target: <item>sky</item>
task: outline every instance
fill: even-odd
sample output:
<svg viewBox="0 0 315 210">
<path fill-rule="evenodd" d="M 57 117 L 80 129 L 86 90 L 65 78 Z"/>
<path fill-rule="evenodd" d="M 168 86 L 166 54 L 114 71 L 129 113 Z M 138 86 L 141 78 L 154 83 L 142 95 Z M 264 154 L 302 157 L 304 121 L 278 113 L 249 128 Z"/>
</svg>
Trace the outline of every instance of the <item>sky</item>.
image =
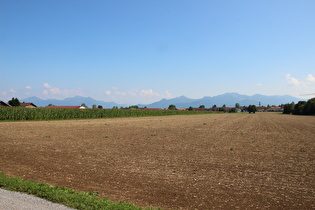
<svg viewBox="0 0 315 210">
<path fill-rule="evenodd" d="M 150 103 L 166 98 L 172 98 L 184 95 L 193 99 L 233 92 L 248 95 L 260 94 L 269 95 L 289 95 L 306 99 L 315 97 L 315 0 L 309 0 L 176 0 L 20 0 L 0 0 L 0 100 L 7 101 L 13 97 L 21 99 L 34 96 L 44 99 L 62 99 L 75 96 L 85 96 L 108 102 L 137 104 Z"/>
</svg>

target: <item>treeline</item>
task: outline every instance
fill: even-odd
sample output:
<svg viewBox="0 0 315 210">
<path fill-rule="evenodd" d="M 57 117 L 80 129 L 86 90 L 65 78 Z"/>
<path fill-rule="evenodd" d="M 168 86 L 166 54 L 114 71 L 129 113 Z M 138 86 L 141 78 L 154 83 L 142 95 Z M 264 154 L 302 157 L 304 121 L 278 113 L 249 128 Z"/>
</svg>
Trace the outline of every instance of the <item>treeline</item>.
<svg viewBox="0 0 315 210">
<path fill-rule="evenodd" d="M 315 98 L 313 98 L 306 101 L 299 101 L 296 105 L 293 101 L 291 104 L 286 104 L 284 105 L 284 109 L 283 113 L 285 114 L 289 114 L 304 115 L 315 115 Z"/>
</svg>

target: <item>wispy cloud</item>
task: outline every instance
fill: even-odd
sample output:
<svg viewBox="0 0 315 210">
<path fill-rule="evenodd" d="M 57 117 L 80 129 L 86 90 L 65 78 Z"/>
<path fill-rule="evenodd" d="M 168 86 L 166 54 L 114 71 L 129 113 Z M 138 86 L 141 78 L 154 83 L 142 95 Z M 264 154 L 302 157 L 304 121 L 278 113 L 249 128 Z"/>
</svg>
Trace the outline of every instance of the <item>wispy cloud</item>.
<svg viewBox="0 0 315 210">
<path fill-rule="evenodd" d="M 12 93 L 16 93 L 16 90 L 12 89 L 11 89 L 7 92 Z"/>
<path fill-rule="evenodd" d="M 74 89 L 63 89 L 61 90 L 60 88 L 54 87 L 47 83 L 44 83 L 43 86 L 46 89 L 42 91 L 42 94 L 48 98 L 54 98 L 61 99 L 67 97 L 72 97 L 77 95 L 84 96 L 84 95 L 81 89 L 78 88 Z"/>
<path fill-rule="evenodd" d="M 308 81 L 312 83 L 315 83 L 315 78 L 312 74 L 308 74 L 307 78 L 307 82 Z"/>
<path fill-rule="evenodd" d="M 112 88 L 112 90 L 107 90 L 106 89 L 105 94 L 108 100 L 114 101 L 120 103 L 129 103 L 127 102 L 136 103 L 150 103 L 154 102 L 163 98 L 169 98 L 173 97 L 171 93 L 168 90 L 164 92 L 157 92 L 152 89 L 144 89 L 140 90 L 136 89 L 131 89 L 123 91 L 119 90 L 119 88 L 115 87 L 116 88 Z"/>
<path fill-rule="evenodd" d="M 290 74 L 285 75 L 287 82 L 293 89 L 294 94 L 298 96 L 310 96 L 314 95 L 315 89 L 315 78 L 312 74 L 308 74 L 306 78 L 304 79 L 299 79 L 295 78 Z"/>
<path fill-rule="evenodd" d="M 28 89 L 32 89 L 31 86 L 27 86 L 24 88 Z"/>
<path fill-rule="evenodd" d="M 300 85 L 301 84 L 299 80 L 293 77 L 289 74 L 288 75 L 287 73 L 286 78 L 289 84 L 294 85 Z"/>
</svg>

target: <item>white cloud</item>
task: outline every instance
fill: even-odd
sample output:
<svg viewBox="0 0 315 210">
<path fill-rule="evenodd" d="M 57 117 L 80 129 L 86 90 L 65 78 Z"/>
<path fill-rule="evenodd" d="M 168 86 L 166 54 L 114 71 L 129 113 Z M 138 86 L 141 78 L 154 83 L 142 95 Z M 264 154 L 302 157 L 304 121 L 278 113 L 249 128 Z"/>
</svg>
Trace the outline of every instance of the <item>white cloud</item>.
<svg viewBox="0 0 315 210">
<path fill-rule="evenodd" d="M 314 83 L 315 83 L 315 78 L 312 74 L 308 74 L 307 79 L 307 81 Z"/>
<path fill-rule="evenodd" d="M 45 96 L 53 98 L 59 98 L 72 97 L 78 95 L 84 95 L 81 90 L 82 89 L 76 88 L 78 89 L 66 89 L 60 90 L 59 88 L 55 87 L 52 86 L 47 83 L 44 83 L 43 85 L 46 89 L 42 92 Z"/>
<path fill-rule="evenodd" d="M 12 89 L 11 88 L 8 92 L 12 93 L 16 93 L 16 90 Z"/>
<path fill-rule="evenodd" d="M 143 90 L 135 89 L 131 89 L 122 91 L 117 88 L 111 88 L 116 91 L 111 91 L 109 90 L 105 91 L 107 101 L 114 101 L 118 103 L 128 103 L 133 104 L 131 103 L 138 104 L 147 104 L 155 102 L 162 99 L 163 98 L 169 98 L 173 97 L 171 93 L 168 90 L 164 92 L 157 92 L 152 89 L 141 89 Z"/>
<path fill-rule="evenodd" d="M 304 79 L 300 79 L 300 80 L 293 77 L 289 74 L 288 74 L 285 76 L 288 83 L 291 87 L 293 92 L 291 93 L 294 95 L 298 97 L 299 96 L 311 96 L 315 91 L 315 78 L 312 74 L 308 74 L 308 76 Z"/>
<path fill-rule="evenodd" d="M 142 90 L 140 91 L 140 95 L 145 96 L 160 96 L 160 94 L 153 91 L 152 89 L 147 89 L 149 90 Z"/>
<path fill-rule="evenodd" d="M 288 75 L 287 73 L 286 78 L 289 83 L 290 84 L 295 85 L 299 85 L 300 84 L 299 80 L 294 78 L 289 74 Z"/>
<path fill-rule="evenodd" d="M 27 89 L 33 89 L 29 86 L 24 87 Z"/>
<path fill-rule="evenodd" d="M 51 88 L 51 87 L 48 83 L 44 83 L 43 86 L 46 88 Z"/>
</svg>

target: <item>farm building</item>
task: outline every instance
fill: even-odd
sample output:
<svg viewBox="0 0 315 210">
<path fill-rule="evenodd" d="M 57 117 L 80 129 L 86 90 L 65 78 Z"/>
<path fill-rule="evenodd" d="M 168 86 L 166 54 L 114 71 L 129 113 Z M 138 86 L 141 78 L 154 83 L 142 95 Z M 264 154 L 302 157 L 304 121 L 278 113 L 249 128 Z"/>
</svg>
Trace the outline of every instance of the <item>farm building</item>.
<svg viewBox="0 0 315 210">
<path fill-rule="evenodd" d="M 266 112 L 267 111 L 267 107 L 262 106 L 258 106 L 257 109 L 258 112 Z"/>
<path fill-rule="evenodd" d="M 46 106 L 46 108 L 54 108 L 69 109 L 86 109 L 86 107 L 82 106 Z"/>
<path fill-rule="evenodd" d="M 20 107 L 31 108 L 36 108 L 37 106 L 35 104 L 31 103 L 20 103 Z"/>
<path fill-rule="evenodd" d="M 5 102 L 0 100 L 0 107 L 4 106 L 5 107 L 10 107 L 12 105 L 9 105 L 9 104 Z"/>
<path fill-rule="evenodd" d="M 267 110 L 270 112 L 283 112 L 283 108 L 279 106 L 277 107 L 271 107 Z"/>
</svg>

